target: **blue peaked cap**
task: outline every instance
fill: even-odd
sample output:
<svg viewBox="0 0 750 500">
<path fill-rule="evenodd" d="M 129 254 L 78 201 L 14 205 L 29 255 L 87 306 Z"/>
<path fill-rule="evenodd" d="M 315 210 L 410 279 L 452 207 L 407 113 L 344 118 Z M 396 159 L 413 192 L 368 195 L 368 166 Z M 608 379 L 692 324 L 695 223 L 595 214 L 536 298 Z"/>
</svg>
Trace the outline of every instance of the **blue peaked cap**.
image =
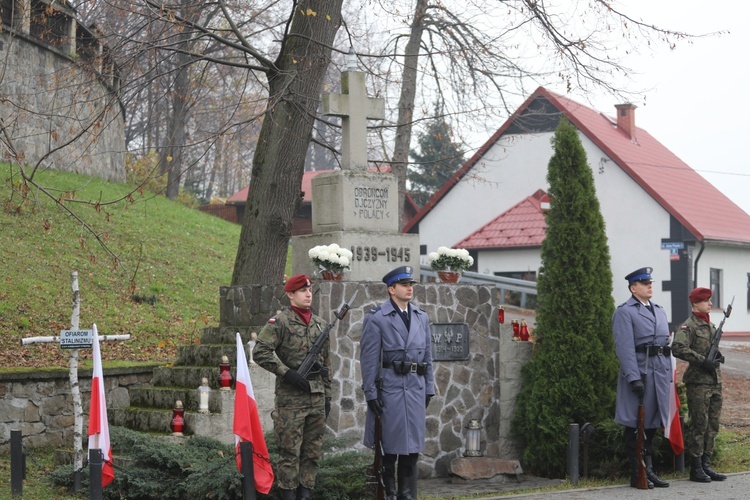
<svg viewBox="0 0 750 500">
<path fill-rule="evenodd" d="M 651 280 L 652 278 L 651 274 L 654 268 L 649 267 L 645 267 L 634 271 L 627 275 L 625 278 L 631 284 L 634 282 L 642 280 Z"/>
<path fill-rule="evenodd" d="M 413 270 L 412 266 L 401 266 L 394 269 L 385 275 L 382 280 L 388 287 L 395 283 L 417 283 L 412 277 Z"/>
</svg>

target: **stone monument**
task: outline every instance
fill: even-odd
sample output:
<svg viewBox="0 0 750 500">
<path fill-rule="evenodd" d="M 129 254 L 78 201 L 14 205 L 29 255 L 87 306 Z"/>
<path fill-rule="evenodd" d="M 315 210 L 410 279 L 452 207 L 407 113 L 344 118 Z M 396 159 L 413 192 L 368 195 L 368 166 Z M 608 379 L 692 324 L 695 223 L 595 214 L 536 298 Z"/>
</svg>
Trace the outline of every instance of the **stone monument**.
<svg viewBox="0 0 750 500">
<path fill-rule="evenodd" d="M 346 281 L 379 281 L 389 270 L 401 265 L 412 265 L 417 275 L 419 268 L 419 235 L 401 233 L 399 226 L 398 184 L 394 174 L 369 171 L 367 167 L 367 119 L 384 119 L 384 99 L 368 98 L 366 91 L 365 75 L 350 64 L 341 77 L 342 94 L 323 94 L 323 114 L 342 117 L 342 145 L 341 170 L 316 176 L 312 181 L 312 234 L 292 237 L 293 255 L 293 272 L 318 276 L 319 272 L 308 257 L 309 248 L 335 243 L 352 251 L 351 269 L 344 275 Z"/>
</svg>

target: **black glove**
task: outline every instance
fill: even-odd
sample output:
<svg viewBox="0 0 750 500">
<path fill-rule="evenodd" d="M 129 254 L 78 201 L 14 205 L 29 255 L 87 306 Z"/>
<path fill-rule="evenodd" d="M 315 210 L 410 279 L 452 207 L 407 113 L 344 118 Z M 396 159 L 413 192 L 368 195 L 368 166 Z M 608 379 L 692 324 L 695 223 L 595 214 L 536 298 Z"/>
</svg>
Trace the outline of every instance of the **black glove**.
<svg viewBox="0 0 750 500">
<path fill-rule="evenodd" d="M 720 365 L 718 361 L 711 362 L 710 359 L 707 358 L 703 360 L 702 366 L 703 368 L 710 373 L 714 373 L 716 369 Z"/>
<path fill-rule="evenodd" d="M 632 391 L 636 393 L 640 399 L 641 398 L 642 398 L 645 392 L 645 387 L 642 381 L 643 380 L 635 380 L 631 382 L 630 383 Z"/>
<path fill-rule="evenodd" d="M 332 398 L 328 397 L 326 398 L 325 399 L 325 415 L 327 419 L 331 409 L 331 399 Z"/>
<path fill-rule="evenodd" d="M 434 395 L 427 394 L 425 397 L 425 408 L 427 408 L 428 407 L 433 396 Z"/>
<path fill-rule="evenodd" d="M 289 369 L 283 376 L 284 381 L 296 387 L 304 392 L 310 393 L 311 389 L 308 381 L 303 377 L 295 370 Z"/>
<path fill-rule="evenodd" d="M 725 358 L 721 353 L 720 351 L 717 351 L 716 360 L 719 363 L 724 364 L 725 362 Z"/>
<path fill-rule="evenodd" d="M 379 399 L 367 400 L 368 408 L 378 417 L 382 416 L 383 412 L 383 402 Z"/>
<path fill-rule="evenodd" d="M 313 367 L 308 375 L 307 379 L 312 380 L 316 375 L 320 374 L 323 379 L 328 378 L 329 374 L 329 370 L 318 362 L 316 361 L 313 366 Z"/>
</svg>

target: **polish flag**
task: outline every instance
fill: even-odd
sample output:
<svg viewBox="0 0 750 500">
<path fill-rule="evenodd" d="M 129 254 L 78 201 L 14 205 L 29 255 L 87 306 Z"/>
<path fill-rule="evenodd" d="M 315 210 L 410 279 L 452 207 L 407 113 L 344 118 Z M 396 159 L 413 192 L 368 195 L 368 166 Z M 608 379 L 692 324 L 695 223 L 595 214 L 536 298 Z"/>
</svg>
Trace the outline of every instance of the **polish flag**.
<svg viewBox="0 0 750 500">
<path fill-rule="evenodd" d="M 674 356 L 671 356 L 671 363 L 673 375 L 673 381 L 671 385 L 671 392 L 669 404 L 669 415 L 667 424 L 664 429 L 664 435 L 669 441 L 675 455 L 681 454 L 684 450 L 683 435 L 680 420 L 680 402 L 677 390 L 677 375 L 676 360 Z"/>
<path fill-rule="evenodd" d="M 255 489 L 262 494 L 268 494 L 274 482 L 274 475 L 259 417 L 257 406 L 249 373 L 244 347 L 238 331 L 236 335 L 237 353 L 237 369 L 235 399 L 233 427 L 233 431 L 236 436 L 236 461 L 238 469 L 241 473 L 242 467 L 239 442 L 246 441 L 252 442 Z"/>
<path fill-rule="evenodd" d="M 88 448 L 102 450 L 102 487 L 109 485 L 114 479 L 114 471 L 110 439 L 101 359 L 98 334 L 96 325 L 94 323 L 93 328 L 93 376 L 91 390 L 88 433 L 89 439 Z"/>
</svg>

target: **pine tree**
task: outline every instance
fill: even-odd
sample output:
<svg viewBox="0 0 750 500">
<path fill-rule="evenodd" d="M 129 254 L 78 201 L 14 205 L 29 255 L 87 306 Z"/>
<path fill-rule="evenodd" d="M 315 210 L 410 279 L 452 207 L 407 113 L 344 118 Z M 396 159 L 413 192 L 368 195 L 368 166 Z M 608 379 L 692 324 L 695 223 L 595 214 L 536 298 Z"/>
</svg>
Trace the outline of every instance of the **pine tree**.
<svg viewBox="0 0 750 500">
<path fill-rule="evenodd" d="M 542 247 L 542 264 L 537 285 L 540 306 L 537 311 L 535 352 L 530 361 L 523 369 L 523 386 L 519 396 L 513 427 L 525 440 L 524 467 L 548 477 L 563 477 L 566 469 L 566 452 L 568 429 L 570 423 L 600 422 L 614 415 L 615 390 L 618 367 L 611 330 L 611 319 L 614 309 L 612 294 L 612 276 L 604 222 L 595 190 L 593 175 L 575 127 L 562 118 L 551 141 L 555 152 L 549 163 L 547 177 L 551 205 L 547 217 L 547 231 Z"/>
<path fill-rule="evenodd" d="M 459 143 L 453 142 L 451 126 L 440 112 L 440 107 L 437 103 L 435 112 L 436 118 L 431 122 L 424 134 L 420 134 L 418 141 L 420 152 L 410 150 L 410 156 L 418 163 L 410 165 L 407 176 L 410 186 L 409 192 L 419 206 L 423 206 L 453 175 L 464 164 L 464 152 Z"/>
</svg>

